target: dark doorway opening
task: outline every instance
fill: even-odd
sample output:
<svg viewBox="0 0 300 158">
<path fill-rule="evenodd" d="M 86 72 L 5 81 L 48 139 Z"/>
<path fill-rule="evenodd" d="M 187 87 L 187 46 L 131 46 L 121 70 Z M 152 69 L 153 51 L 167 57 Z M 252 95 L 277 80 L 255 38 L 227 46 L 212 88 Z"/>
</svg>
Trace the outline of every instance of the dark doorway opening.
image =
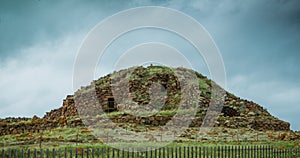
<svg viewBox="0 0 300 158">
<path fill-rule="evenodd" d="M 166 83 L 162 83 L 161 86 L 161 91 L 165 91 L 167 88 L 167 84 Z"/>
<path fill-rule="evenodd" d="M 224 116 L 228 116 L 231 117 L 236 116 L 240 116 L 240 114 L 237 110 L 233 108 L 228 106 L 224 106 L 221 112 L 222 114 L 223 112 Z"/>
<path fill-rule="evenodd" d="M 108 110 L 106 111 L 111 112 L 115 110 L 114 103 L 114 98 L 108 98 Z"/>
</svg>

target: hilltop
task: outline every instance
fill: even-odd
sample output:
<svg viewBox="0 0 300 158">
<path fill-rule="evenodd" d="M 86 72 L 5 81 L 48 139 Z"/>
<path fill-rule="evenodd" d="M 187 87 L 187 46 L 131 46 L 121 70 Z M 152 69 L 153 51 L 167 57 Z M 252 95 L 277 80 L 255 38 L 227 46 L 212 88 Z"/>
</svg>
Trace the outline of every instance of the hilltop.
<svg viewBox="0 0 300 158">
<path fill-rule="evenodd" d="M 156 131 L 171 121 L 176 126 L 187 120 L 177 119 L 171 119 L 178 114 L 187 115 L 191 112 L 187 109 L 194 107 L 195 116 L 191 121 L 187 128 L 182 131 L 184 132 L 179 134 L 179 139 L 190 141 L 198 140 L 199 135 L 197 131 L 203 124 L 211 103 L 216 100 L 222 104 L 219 114 L 217 108 L 210 110 L 218 114 L 216 119 L 207 119 L 209 123 L 213 123 L 214 128 L 201 137 L 201 141 L 215 141 L 221 139 L 225 141 L 243 140 L 258 141 L 258 139 L 271 140 L 292 140 L 299 139 L 299 132 L 298 134 L 290 130 L 290 124 L 273 116 L 263 107 L 253 102 L 238 97 L 224 90 L 214 82 L 196 71 L 184 68 L 172 68 L 160 66 L 154 66 L 144 67 L 140 66 L 118 71 L 93 81 L 89 85 L 82 87 L 72 95 L 68 95 L 60 108 L 52 110 L 46 113 L 43 118 L 8 118 L 0 120 L 0 136 L 11 135 L 19 135 L 25 132 L 31 133 L 38 133 L 42 131 L 52 130 L 64 128 L 76 128 L 78 134 L 78 127 L 85 131 L 84 123 L 93 127 L 97 125 L 112 127 L 117 127 L 135 132 Z M 151 136 L 147 135 L 147 139 L 157 141 L 156 136 Z M 102 120 L 108 117 L 112 122 L 108 123 Z M 110 141 L 119 141 L 112 138 Z M 200 93 L 192 90 L 198 89 Z M 91 138 L 93 141 L 97 138 Z M 219 96 L 214 94 L 222 94 Z"/>
<path fill-rule="evenodd" d="M 93 89 L 96 93 L 99 103 L 104 111 L 108 111 L 109 99 L 114 100 L 114 96 L 125 98 L 132 97 L 134 102 L 129 105 L 123 105 L 127 103 L 117 106 L 115 101 L 111 108 L 111 112 L 124 111 L 131 109 L 138 108 L 138 106 L 144 106 L 150 104 L 150 92 L 149 90 L 154 83 L 158 83 L 165 90 L 159 97 L 165 97 L 165 103 L 161 106 L 161 111 L 172 111 L 177 109 L 180 103 L 183 94 L 181 94 L 181 86 L 177 77 L 185 78 L 179 75 L 184 72 L 188 74 L 195 74 L 201 93 L 199 95 L 198 100 L 197 119 L 205 116 L 211 100 L 211 94 L 212 85 L 217 85 L 206 77 L 195 71 L 183 68 L 176 68 L 177 76 L 174 74 L 173 70 L 167 67 L 157 66 L 150 66 L 146 68 L 142 67 L 136 67 L 113 73 L 92 82 L 89 86 L 83 87 L 77 91 L 78 97 L 85 96 L 91 92 L 89 90 Z M 228 92 L 225 92 L 224 102 L 223 108 L 215 125 L 218 127 L 220 126 L 232 128 L 247 127 L 256 130 L 290 130 L 290 124 L 273 116 L 265 109 L 261 106 L 251 101 L 242 99 Z M 74 95 L 70 95 L 65 99 L 61 108 L 53 110 L 45 115 L 44 118 L 52 120 L 58 119 L 62 116 L 66 117 L 78 115 L 75 106 L 74 99 Z M 119 81 L 118 84 L 125 84 L 120 81 L 123 78 L 127 79 L 129 92 L 127 95 L 124 89 L 118 88 L 113 95 L 111 84 L 117 84 L 112 82 Z M 201 119 L 199 119 L 190 126 L 198 126 L 202 124 Z M 192 104 L 185 100 L 186 101 L 180 104 Z M 159 100 L 159 98 L 155 98 L 154 100 Z M 157 125 L 155 121 L 154 125 Z"/>
</svg>

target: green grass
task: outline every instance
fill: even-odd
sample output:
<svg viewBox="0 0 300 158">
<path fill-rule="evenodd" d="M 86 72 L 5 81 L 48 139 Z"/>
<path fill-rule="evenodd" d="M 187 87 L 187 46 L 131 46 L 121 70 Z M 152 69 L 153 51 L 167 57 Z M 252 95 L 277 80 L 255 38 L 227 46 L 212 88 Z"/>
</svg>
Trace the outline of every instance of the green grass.
<svg viewBox="0 0 300 158">
<path fill-rule="evenodd" d="M 113 144 L 87 143 L 69 144 L 62 144 L 58 146 L 56 145 L 43 144 L 42 149 L 48 149 L 63 150 L 67 149 L 67 150 L 79 148 L 85 148 L 83 149 L 92 148 L 104 148 L 113 147 L 118 149 L 122 149 L 135 148 L 135 149 L 158 148 L 162 147 L 167 148 L 177 148 L 192 147 L 190 146 L 196 147 L 198 146 L 210 148 L 226 146 L 239 146 L 240 148 L 244 147 L 255 146 L 271 146 L 275 148 L 276 149 L 293 149 L 298 148 L 299 150 L 299 146 L 294 146 L 295 143 L 299 143 L 299 141 L 279 141 L 277 142 L 238 142 L 223 143 L 217 142 L 206 143 L 196 142 L 186 142 L 178 143 L 174 142 L 170 143 L 163 143 L 159 142 L 155 143 L 144 142 L 134 143 L 119 143 Z M 38 144 L 21 146 L 2 147 L 2 149 L 13 149 L 17 150 L 24 149 L 26 150 L 31 149 L 31 150 L 35 149 L 39 149 Z"/>
<path fill-rule="evenodd" d="M 94 147 L 103 146 L 102 142 L 94 139 L 94 135 L 85 128 L 83 127 L 69 128 L 65 127 L 61 127 L 50 130 L 43 131 L 42 136 L 43 140 L 42 143 L 42 147 L 51 148 L 79 147 L 87 147 L 89 146 Z M 240 145 L 244 146 L 249 145 L 271 145 L 277 147 L 292 148 L 300 145 L 300 140 L 296 141 L 273 141 L 262 139 L 263 141 L 249 141 L 251 142 L 236 141 L 232 142 L 229 138 L 228 141 L 219 140 L 215 139 L 214 141 L 203 141 L 200 139 L 194 140 L 190 140 L 186 138 L 179 137 L 179 141 L 169 144 L 171 146 L 190 146 L 201 145 L 208 146 L 231 145 Z M 27 133 L 20 134 L 0 136 L 0 148 L 12 148 L 16 147 L 25 148 L 38 148 L 39 144 L 40 133 Z M 162 144 L 158 141 L 159 142 L 136 142 L 135 144 L 138 146 L 142 145 L 153 146 Z M 174 115 L 176 111 L 165 111 L 159 115 Z M 142 126 L 135 127 L 128 127 L 129 129 L 131 128 L 135 129 L 139 129 L 145 132 Z M 119 111 L 111 114 L 120 115 Z M 189 111 L 180 111 L 184 113 Z M 78 143 L 75 142 L 78 141 Z"/>
<path fill-rule="evenodd" d="M 178 152 L 177 155 L 181 157 L 185 157 L 184 153 L 184 149 L 187 149 L 188 147 L 192 147 L 196 149 L 195 147 L 201 147 L 202 149 L 201 154 L 208 154 L 214 153 L 212 150 L 219 147 L 241 147 L 266 146 L 273 146 L 275 150 L 282 151 L 282 149 L 299 149 L 299 145 L 300 141 L 277 141 L 255 142 L 220 142 L 216 141 L 212 142 L 193 142 L 189 141 L 173 142 L 170 143 L 166 142 L 144 142 L 124 143 L 104 144 L 100 142 L 91 141 L 91 133 L 85 133 L 86 130 L 83 128 L 57 128 L 49 131 L 44 131 L 43 136 L 45 138 L 57 138 L 61 136 L 66 140 L 62 141 L 53 141 L 55 140 L 42 142 L 43 155 L 50 154 L 49 156 L 52 157 L 52 152 L 53 150 L 56 154 L 59 150 L 64 156 L 65 149 L 68 153 L 67 156 L 70 157 L 70 150 L 72 150 L 72 157 L 74 157 L 76 149 L 80 156 L 83 148 L 84 152 L 84 155 L 87 156 L 87 150 L 89 150 L 89 158 L 91 156 L 93 148 L 95 154 L 103 157 L 108 155 L 110 156 L 118 154 L 117 150 L 115 148 L 113 154 L 113 147 L 126 150 L 130 148 L 131 151 L 134 147 L 135 151 L 140 150 L 144 150 L 148 149 L 147 153 L 149 155 L 151 151 L 149 151 L 150 147 L 152 149 L 156 148 L 156 151 L 152 151 L 152 154 L 161 154 L 162 158 L 164 154 L 170 154 L 175 152 L 168 152 L 167 148 L 175 150 L 180 148 L 180 156 Z M 11 152 L 12 155 L 18 155 L 18 157 L 21 157 L 21 150 L 24 150 L 26 156 L 29 150 L 31 155 L 35 155 L 34 154 L 35 149 L 38 156 L 41 153 L 38 142 L 33 144 L 29 144 L 9 146 L 9 144 L 4 144 L 6 145 L 0 147 L 0 149 L 6 149 L 5 155 L 8 156 L 9 154 L 9 149 L 14 149 Z M 23 135 L 11 135 L 7 136 L 0 136 L 1 143 L 6 137 L 6 141 L 9 142 L 13 140 L 17 137 L 27 137 Z M 136 157 L 147 154 L 145 152 L 133 152 L 124 151 L 127 158 L 128 153 L 132 158 L 132 153 Z M 82 143 L 77 143 L 67 141 L 76 139 L 77 135 Z M 190 148 L 188 154 L 199 154 L 199 150 L 197 151 L 193 150 L 193 153 Z M 30 135 L 33 137 L 39 137 L 39 133 Z M 238 151 L 230 152 L 231 154 L 238 155 Z M 119 155 L 124 152 L 119 150 Z M 203 149 L 207 149 L 208 150 L 204 153 Z M 257 156 L 260 154 L 262 153 L 258 153 Z M 159 147 L 164 147 L 160 149 Z"/>
<path fill-rule="evenodd" d="M 145 112 L 147 111 L 139 112 L 137 111 L 135 114 L 146 116 L 153 115 L 171 116 L 174 116 L 176 114 L 181 115 L 185 114 L 189 114 L 194 111 L 187 109 L 183 109 L 181 110 L 164 110 L 158 111 L 152 110 L 154 111 L 149 111 Z M 112 112 L 100 115 L 103 117 L 103 116 L 112 117 L 121 116 L 125 114 L 129 114 L 132 112 L 130 111 L 126 111 L 127 110 L 120 112 L 121 111 Z"/>
</svg>

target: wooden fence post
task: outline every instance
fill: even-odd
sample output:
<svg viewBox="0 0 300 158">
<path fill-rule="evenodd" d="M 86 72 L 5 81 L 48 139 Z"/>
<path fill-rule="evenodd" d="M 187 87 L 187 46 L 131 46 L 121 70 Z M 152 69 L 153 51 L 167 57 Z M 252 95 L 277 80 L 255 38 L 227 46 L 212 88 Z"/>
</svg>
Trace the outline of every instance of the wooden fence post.
<svg viewBox="0 0 300 158">
<path fill-rule="evenodd" d="M 64 157 L 67 158 L 67 148 L 65 148 L 64 153 Z M 47 151 L 47 156 L 48 154 L 48 149 Z"/>
<path fill-rule="evenodd" d="M 8 152 L 9 153 L 9 155 L 8 153 L 9 158 L 11 158 L 11 153 L 12 155 L 11 151 L 12 152 L 10 148 Z"/>
<path fill-rule="evenodd" d="M 106 148 L 106 153 L 107 151 L 106 156 L 106 158 L 110 158 L 110 155 L 111 149 L 108 145 Z"/>
<path fill-rule="evenodd" d="M 94 158 L 96 154 L 98 158 L 99 157 L 103 157 L 107 158 L 112 157 L 120 157 L 124 158 L 135 157 L 144 157 L 169 158 L 192 157 L 190 158 L 212 157 L 225 158 L 223 157 L 237 158 L 246 157 L 244 158 L 261 157 L 270 157 L 274 158 L 283 157 L 299 157 L 299 147 L 289 148 L 279 148 L 269 145 L 238 145 L 232 145 L 228 146 L 188 146 L 166 147 L 155 149 L 150 148 L 146 147 L 144 152 L 138 152 L 139 148 L 128 148 L 128 152 L 123 149 L 117 149 L 106 147 L 96 148 L 91 148 L 81 149 L 80 151 L 76 148 L 74 154 L 72 148 L 65 148 L 64 152 L 64 156 L 60 149 L 51 149 L 45 149 L 45 151 L 42 149 L 19 149 L 21 150 L 13 149 L 0 149 L 0 158 L 23 157 L 43 158 L 43 154 L 45 154 L 47 158 L 62 157 L 68 158 L 73 156 L 77 158 L 81 152 L 81 157 L 90 157 Z M 102 152 L 99 151 L 102 150 Z"/>
<path fill-rule="evenodd" d="M 191 147 L 187 146 L 187 157 L 191 156 L 190 155 L 190 148 Z"/>
<path fill-rule="evenodd" d="M 197 149 L 198 153 L 197 151 L 197 155 L 196 158 L 202 157 L 201 154 L 202 156 L 201 151 L 201 147 L 198 146 Z"/>
<path fill-rule="evenodd" d="M 27 154 L 28 156 L 26 157 L 30 158 L 31 153 L 30 155 L 30 149 L 27 150 L 28 153 Z"/>
<path fill-rule="evenodd" d="M 206 157 L 210 156 L 209 155 L 209 147 L 206 147 Z"/>
<path fill-rule="evenodd" d="M 35 148 L 34 151 L 34 156 L 32 157 L 36 158 L 37 156 L 37 152 Z M 17 153 L 17 150 L 16 151 Z"/>
<path fill-rule="evenodd" d="M 43 149 L 40 148 L 39 151 L 40 158 L 43 158 Z"/>
<path fill-rule="evenodd" d="M 232 158 L 235 158 L 236 156 L 236 146 L 233 146 L 232 144 Z"/>
<path fill-rule="evenodd" d="M 75 158 L 78 158 L 78 150 L 79 150 L 76 146 L 75 151 Z"/>
<path fill-rule="evenodd" d="M 42 136 L 43 134 L 44 133 L 40 132 L 39 142 L 39 146 L 40 150 L 42 147 L 42 138 L 43 140 Z"/>
<path fill-rule="evenodd" d="M 78 146 L 79 136 L 79 132 L 77 130 L 76 137 L 76 146 Z"/>
</svg>

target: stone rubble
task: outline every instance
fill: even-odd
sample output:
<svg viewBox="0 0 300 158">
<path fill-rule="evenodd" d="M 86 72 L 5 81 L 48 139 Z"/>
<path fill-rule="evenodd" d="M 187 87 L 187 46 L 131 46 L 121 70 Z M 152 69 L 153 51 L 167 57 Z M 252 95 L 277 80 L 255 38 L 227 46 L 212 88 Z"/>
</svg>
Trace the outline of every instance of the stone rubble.
<svg viewBox="0 0 300 158">
<path fill-rule="evenodd" d="M 0 119 L 0 136 L 12 134 L 24 133 L 24 131 L 35 132 L 64 126 L 71 127 L 91 125 L 100 120 L 104 114 L 110 114 L 110 112 L 119 112 L 123 114 L 119 115 L 108 116 L 115 123 L 127 123 L 151 126 L 162 126 L 171 121 L 177 126 L 186 121 L 173 119 L 174 114 L 163 115 L 157 114 L 142 114 L 155 111 L 177 110 L 180 104 L 184 110 L 197 106 L 196 116 L 191 122 L 190 127 L 199 127 L 207 123 L 213 123 L 215 127 L 223 127 L 236 129 L 241 128 L 247 128 L 262 131 L 268 130 L 283 131 L 290 131 L 290 124 L 273 116 L 265 109 L 256 103 L 239 98 L 225 91 L 225 97 L 216 97 L 216 101 L 211 99 L 212 95 L 212 86 L 216 87 L 217 94 L 224 90 L 218 86 L 212 81 L 197 72 L 183 68 L 170 68 L 158 66 L 151 66 L 147 67 L 135 67 L 119 71 L 101 78 L 92 82 L 89 86 L 83 87 L 77 91 L 74 95 L 68 95 L 60 108 L 52 110 L 46 113 L 43 118 L 12 118 Z M 217 115 L 217 118 L 207 116 L 207 122 L 202 122 L 210 107 L 210 103 L 214 102 L 218 105 L 223 105 L 214 107 L 211 113 Z M 196 93 L 193 81 L 193 74 L 197 77 L 196 85 L 199 85 L 200 94 Z M 79 118 L 85 118 L 83 121 Z"/>
</svg>

